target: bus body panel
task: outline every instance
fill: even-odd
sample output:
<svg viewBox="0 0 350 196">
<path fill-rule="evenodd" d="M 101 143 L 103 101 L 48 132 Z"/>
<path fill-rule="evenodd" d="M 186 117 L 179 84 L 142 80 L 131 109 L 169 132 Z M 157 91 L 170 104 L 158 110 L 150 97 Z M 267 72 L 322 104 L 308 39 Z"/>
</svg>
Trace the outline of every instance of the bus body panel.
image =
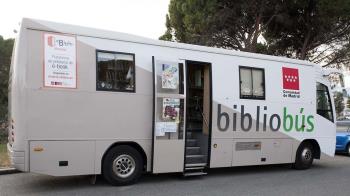
<svg viewBox="0 0 350 196">
<path fill-rule="evenodd" d="M 9 137 L 9 141 L 8 146 L 10 158 L 12 165 L 16 168 L 22 171 L 29 171 L 28 157 L 28 148 L 26 140 L 27 139 L 26 126 L 26 117 L 24 113 L 25 109 L 27 105 L 25 85 L 26 81 L 25 75 L 27 66 L 27 30 L 22 26 L 19 32 L 18 36 L 15 41 L 12 57 L 11 65 L 10 69 L 9 86 L 9 108 L 8 106 L 9 118 L 8 120 L 9 124 L 9 132 L 8 130 Z"/>
</svg>

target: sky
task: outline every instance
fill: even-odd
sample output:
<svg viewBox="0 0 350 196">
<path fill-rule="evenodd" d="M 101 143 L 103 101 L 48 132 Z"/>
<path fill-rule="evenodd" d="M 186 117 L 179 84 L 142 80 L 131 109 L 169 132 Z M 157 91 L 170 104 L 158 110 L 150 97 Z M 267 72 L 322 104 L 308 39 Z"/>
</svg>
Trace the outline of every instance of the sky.
<svg viewBox="0 0 350 196">
<path fill-rule="evenodd" d="M 12 38 L 16 36 L 14 30 L 18 30 L 20 22 L 23 17 L 39 19 L 57 22 L 90 27 L 109 30 L 132 34 L 150 38 L 157 39 L 166 31 L 165 22 L 165 17 L 167 13 L 170 0 L 82 0 L 1 0 L 0 5 L 1 9 L 0 14 L 0 34 L 5 38 Z"/>
</svg>

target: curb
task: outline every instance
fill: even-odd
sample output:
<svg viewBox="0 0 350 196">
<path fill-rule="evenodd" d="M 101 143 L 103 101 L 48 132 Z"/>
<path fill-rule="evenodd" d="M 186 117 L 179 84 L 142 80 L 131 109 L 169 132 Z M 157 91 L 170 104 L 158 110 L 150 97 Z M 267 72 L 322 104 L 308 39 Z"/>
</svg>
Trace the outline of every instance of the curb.
<svg viewBox="0 0 350 196">
<path fill-rule="evenodd" d="M 19 171 L 14 168 L 0 168 L 0 175 L 4 175 L 9 174 L 19 173 L 21 171 Z"/>
</svg>

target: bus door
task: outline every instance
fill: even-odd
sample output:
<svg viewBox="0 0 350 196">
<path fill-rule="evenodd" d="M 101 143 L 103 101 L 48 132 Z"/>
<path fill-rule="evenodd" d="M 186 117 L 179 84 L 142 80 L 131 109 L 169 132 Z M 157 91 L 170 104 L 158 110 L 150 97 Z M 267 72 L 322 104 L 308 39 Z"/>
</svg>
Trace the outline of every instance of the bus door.
<svg viewBox="0 0 350 196">
<path fill-rule="evenodd" d="M 160 60 L 153 57 L 153 72 L 154 92 L 153 115 L 153 124 L 152 169 L 153 173 L 182 172 L 184 167 L 185 125 L 185 108 L 186 101 L 185 80 L 184 61 L 172 61 Z"/>
</svg>

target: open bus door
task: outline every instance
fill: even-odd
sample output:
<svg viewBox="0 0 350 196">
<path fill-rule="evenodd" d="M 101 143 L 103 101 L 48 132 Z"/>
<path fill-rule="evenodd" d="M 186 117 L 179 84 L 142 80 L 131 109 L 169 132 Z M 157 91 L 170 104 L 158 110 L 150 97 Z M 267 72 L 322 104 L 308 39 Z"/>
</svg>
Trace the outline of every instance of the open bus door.
<svg viewBox="0 0 350 196">
<path fill-rule="evenodd" d="M 185 128 L 186 106 L 185 108 L 186 101 L 184 61 L 177 61 L 179 62 L 158 60 L 153 57 L 154 96 L 153 119 L 153 138 L 152 169 L 153 173 L 178 172 L 183 172 L 184 164 Z"/>
</svg>

